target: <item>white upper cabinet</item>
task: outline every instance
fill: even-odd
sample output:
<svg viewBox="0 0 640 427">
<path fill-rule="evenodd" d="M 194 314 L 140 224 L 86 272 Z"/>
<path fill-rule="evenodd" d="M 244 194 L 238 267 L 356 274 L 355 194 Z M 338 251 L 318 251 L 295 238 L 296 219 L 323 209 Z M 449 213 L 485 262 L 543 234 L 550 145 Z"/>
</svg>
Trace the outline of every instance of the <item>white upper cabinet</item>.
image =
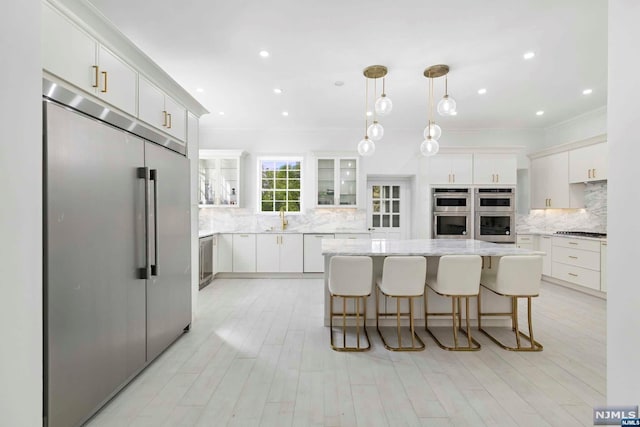
<svg viewBox="0 0 640 427">
<path fill-rule="evenodd" d="M 184 142 L 186 135 L 186 109 L 142 76 L 139 76 L 139 110 L 138 117 L 142 120 L 149 124 L 170 134 L 179 140 Z"/>
<path fill-rule="evenodd" d="M 123 61 L 79 28 L 68 19 L 52 8 L 49 4 L 42 3 L 42 43 L 43 69 L 85 91 L 101 98 L 106 102 L 131 115 L 136 115 L 137 84 L 137 74 L 136 70 Z"/>
<path fill-rule="evenodd" d="M 42 3 L 42 54 L 43 68 L 49 72 L 88 92 L 95 93 L 96 72 L 96 57 L 97 41 L 73 24 L 65 17 L 55 10 L 48 3 Z"/>
<path fill-rule="evenodd" d="M 95 80 L 97 95 L 106 102 L 117 107 L 123 111 L 132 115 L 136 115 L 137 83 L 138 75 L 134 69 L 118 57 L 103 46 L 99 44 L 98 53 L 98 59 L 95 70 L 97 71 L 94 76 L 98 78 Z"/>
<path fill-rule="evenodd" d="M 317 197 L 316 199 L 317 207 L 355 207 L 357 203 L 358 173 L 358 161 L 356 157 L 317 157 L 316 193 Z"/>
<path fill-rule="evenodd" d="M 475 153 L 473 156 L 473 183 L 480 185 L 517 185 L 517 157 L 513 154 L 501 154 Z"/>
<path fill-rule="evenodd" d="M 568 171 L 569 167 L 569 156 L 567 151 L 531 159 L 531 209 L 558 208 L 580 208 L 584 207 L 583 196 L 583 188 L 577 187 L 572 187 L 569 183 Z"/>
<path fill-rule="evenodd" d="M 464 154 L 439 154 L 430 158 L 428 165 L 428 170 L 429 180 L 431 184 L 472 184 L 473 176 L 472 172 L 473 168 L 472 153 Z"/>
<path fill-rule="evenodd" d="M 575 183 L 595 181 L 607 179 L 608 163 L 608 146 L 606 142 L 603 142 L 575 149 L 569 151 L 569 182 Z"/>
<path fill-rule="evenodd" d="M 241 201 L 241 189 L 240 184 L 242 156 L 246 153 L 241 150 L 206 150 L 199 150 L 199 203 L 201 207 L 205 206 L 210 207 L 240 207 Z"/>
</svg>

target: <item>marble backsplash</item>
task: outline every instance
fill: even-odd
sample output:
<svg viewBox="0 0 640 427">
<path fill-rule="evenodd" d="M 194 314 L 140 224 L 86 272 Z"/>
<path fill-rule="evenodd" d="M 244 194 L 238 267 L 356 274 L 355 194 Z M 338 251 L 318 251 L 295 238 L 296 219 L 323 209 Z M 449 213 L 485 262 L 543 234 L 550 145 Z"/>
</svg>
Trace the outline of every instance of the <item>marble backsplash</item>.
<svg viewBox="0 0 640 427">
<path fill-rule="evenodd" d="M 199 208 L 199 229 L 217 232 L 257 232 L 271 230 L 279 230 L 281 226 L 281 221 L 278 215 L 268 214 L 257 214 L 252 210 L 241 208 Z M 288 223 L 287 230 L 294 231 L 330 232 L 343 230 L 348 231 L 366 231 L 366 211 L 355 209 L 311 209 L 302 214 L 287 214 L 286 219 Z"/>
<path fill-rule="evenodd" d="M 528 215 L 517 214 L 516 225 L 518 233 L 534 232 L 577 231 L 587 231 L 603 233 L 607 233 L 607 181 L 598 181 L 600 182 L 586 183 L 584 196 L 585 208 L 572 210 L 566 209 L 557 209 L 531 210 Z"/>
</svg>

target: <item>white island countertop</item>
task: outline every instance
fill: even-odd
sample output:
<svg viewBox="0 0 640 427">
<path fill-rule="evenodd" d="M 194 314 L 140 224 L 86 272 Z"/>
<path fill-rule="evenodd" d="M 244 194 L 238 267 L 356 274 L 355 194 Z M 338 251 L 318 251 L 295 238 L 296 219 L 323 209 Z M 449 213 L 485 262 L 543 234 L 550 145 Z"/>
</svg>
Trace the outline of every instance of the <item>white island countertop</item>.
<svg viewBox="0 0 640 427">
<path fill-rule="evenodd" d="M 411 240 L 363 239 L 336 239 L 330 240 L 326 239 L 322 241 L 322 254 L 326 256 L 343 255 L 386 256 L 397 256 L 416 255 L 427 256 L 460 255 L 499 256 L 514 255 L 544 255 L 544 252 L 520 248 L 511 245 L 499 244 L 470 239 L 415 239 Z"/>
</svg>

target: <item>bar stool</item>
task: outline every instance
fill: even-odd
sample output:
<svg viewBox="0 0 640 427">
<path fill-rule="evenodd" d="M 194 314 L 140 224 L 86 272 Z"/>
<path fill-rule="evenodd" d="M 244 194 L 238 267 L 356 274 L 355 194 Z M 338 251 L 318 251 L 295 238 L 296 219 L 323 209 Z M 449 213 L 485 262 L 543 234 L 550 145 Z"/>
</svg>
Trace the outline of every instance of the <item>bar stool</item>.
<svg viewBox="0 0 640 427">
<path fill-rule="evenodd" d="M 453 351 L 477 351 L 482 347 L 471 335 L 469 316 L 469 297 L 479 296 L 480 278 L 483 260 L 477 255 L 447 255 L 440 257 L 437 273 L 427 275 L 426 285 L 439 295 L 451 297 L 452 305 L 452 313 L 428 313 L 428 293 L 426 289 L 424 293 L 425 315 L 425 329 L 442 349 Z M 452 316 L 452 323 L 454 343 L 453 347 L 444 345 L 428 327 L 428 314 L 438 316 Z M 466 331 L 462 329 L 461 306 L 461 298 L 466 300 Z M 461 346 L 458 341 L 458 329 L 467 336 L 467 346 Z"/>
<path fill-rule="evenodd" d="M 330 260 L 330 267 L 328 284 L 330 299 L 330 343 L 333 350 L 340 351 L 365 351 L 370 349 L 370 342 L 366 327 L 366 307 L 367 297 L 371 294 L 372 280 L 372 258 L 367 256 L 333 256 Z M 356 347 L 347 347 L 346 338 L 346 317 L 356 318 Z M 341 348 L 334 344 L 333 317 L 341 314 L 343 320 L 342 324 L 343 344 Z M 363 327 L 366 340 L 366 347 L 360 347 L 360 302 L 361 298 L 363 302 Z M 342 313 L 334 313 L 334 297 L 340 297 L 343 301 Z M 346 300 L 352 297 L 355 301 L 355 312 L 347 313 Z"/>
<path fill-rule="evenodd" d="M 426 274 L 426 258 L 422 256 L 389 256 L 384 259 L 382 277 L 376 279 L 376 328 L 384 345 L 388 350 L 397 351 L 417 351 L 425 349 L 425 344 L 415 332 L 413 310 L 413 298 L 422 296 L 424 292 L 424 282 Z M 395 316 L 397 321 L 397 331 L 398 339 L 396 347 L 389 345 L 380 330 L 379 321 L 380 316 Z M 411 346 L 402 346 L 400 316 L 409 316 L 411 339 Z M 385 313 L 380 313 L 379 298 L 380 292 L 386 297 L 396 298 L 396 313 L 387 313 L 385 303 Z M 401 298 L 407 298 L 410 310 L 406 313 L 401 313 L 400 306 Z"/>
<path fill-rule="evenodd" d="M 496 294 L 511 298 L 511 312 L 505 313 L 481 313 L 481 298 L 478 296 L 478 329 L 490 338 L 495 343 L 506 350 L 517 351 L 543 351 L 543 346 L 534 339 L 531 312 L 531 297 L 538 297 L 542 271 L 542 257 L 538 255 L 525 256 L 502 256 L 499 260 L 496 272 L 483 271 L 480 281 L 482 286 Z M 515 333 L 516 347 L 509 347 L 501 342 L 482 328 L 481 320 L 482 316 L 499 316 L 502 315 L 511 315 L 512 329 Z M 529 336 L 519 331 L 518 320 L 518 298 L 527 298 Z M 529 341 L 530 346 L 521 346 L 521 335 Z"/>
</svg>

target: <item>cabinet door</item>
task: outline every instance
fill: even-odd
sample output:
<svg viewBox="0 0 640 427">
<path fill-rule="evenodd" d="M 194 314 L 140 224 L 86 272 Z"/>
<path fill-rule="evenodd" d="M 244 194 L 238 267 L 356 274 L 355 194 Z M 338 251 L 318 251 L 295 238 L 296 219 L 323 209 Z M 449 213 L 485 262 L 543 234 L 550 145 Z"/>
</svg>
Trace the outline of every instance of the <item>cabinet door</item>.
<svg viewBox="0 0 640 427">
<path fill-rule="evenodd" d="M 549 163 L 546 157 L 541 157 L 543 158 L 532 159 L 530 164 L 531 174 L 531 209 L 543 209 L 548 207 L 548 195 L 547 190 L 548 182 L 548 175 Z"/>
<path fill-rule="evenodd" d="M 568 152 L 563 152 L 531 160 L 531 174 L 532 172 L 531 191 L 532 196 L 531 203 L 531 207 L 535 209 L 554 208 L 562 208 L 579 207 L 572 202 L 568 176 Z"/>
<path fill-rule="evenodd" d="M 472 154 L 456 154 L 454 155 L 449 155 L 451 162 L 451 171 L 454 184 L 471 184 L 473 179 L 472 172 L 473 165 L 472 158 Z"/>
<path fill-rule="evenodd" d="M 256 272 L 276 272 L 280 271 L 279 267 L 280 251 L 280 243 L 281 235 L 277 234 L 258 234 L 256 237 Z"/>
<path fill-rule="evenodd" d="M 304 234 L 304 266 L 303 270 L 305 273 L 318 272 L 324 272 L 324 257 L 322 254 L 322 239 L 334 239 L 334 234 Z"/>
<path fill-rule="evenodd" d="M 96 59 L 97 42 L 56 11 L 44 1 L 42 7 L 42 57 L 43 69 L 74 85 L 88 92 L 95 93 L 96 78 L 94 68 L 97 64 Z"/>
<path fill-rule="evenodd" d="M 233 243 L 232 234 L 222 234 L 218 236 L 218 272 L 233 272 Z"/>
<path fill-rule="evenodd" d="M 139 75 L 138 96 L 138 101 L 139 105 L 138 112 L 138 118 L 143 121 L 159 129 L 164 129 L 165 117 L 163 112 L 164 110 L 164 93 L 143 77 Z"/>
<path fill-rule="evenodd" d="M 607 243 L 603 242 L 601 243 L 600 254 L 601 255 L 600 262 L 600 271 L 601 275 L 600 286 L 600 290 L 603 292 L 607 292 Z"/>
<path fill-rule="evenodd" d="M 442 155 L 437 155 L 430 158 L 428 164 L 428 172 L 429 180 L 431 184 L 452 184 L 451 167 L 451 162 L 449 156 L 445 154 L 440 154 Z"/>
<path fill-rule="evenodd" d="M 256 272 L 256 234 L 233 234 L 233 272 Z"/>
<path fill-rule="evenodd" d="M 351 207 L 357 205 L 357 159 L 353 158 L 349 159 L 338 159 L 339 165 L 339 197 L 338 204 L 341 206 L 347 206 Z"/>
<path fill-rule="evenodd" d="M 100 68 L 98 94 L 104 101 L 131 115 L 136 115 L 137 85 L 138 76 L 135 70 L 122 60 L 103 46 L 100 46 L 98 60 Z"/>
<path fill-rule="evenodd" d="M 576 183 L 603 180 L 607 178 L 607 169 L 608 147 L 606 143 L 595 144 L 569 151 L 569 179 L 571 183 Z"/>
<path fill-rule="evenodd" d="M 303 238 L 302 234 L 284 234 L 280 236 L 280 272 L 303 272 Z"/>
<path fill-rule="evenodd" d="M 186 138 L 186 109 L 169 96 L 165 94 L 165 110 L 167 113 L 167 120 L 166 131 L 180 141 L 184 142 Z"/>
<path fill-rule="evenodd" d="M 517 181 L 517 160 L 515 155 L 511 154 L 487 154 L 482 153 L 473 155 L 473 180 L 474 184 L 487 185 L 499 184 L 506 185 L 516 185 Z"/>
<path fill-rule="evenodd" d="M 542 274 L 544 275 L 551 276 L 551 271 L 552 249 L 552 236 L 540 236 L 538 242 L 538 250 L 545 252 L 545 255 L 543 255 L 543 263 Z"/>
<path fill-rule="evenodd" d="M 218 272 L 218 237 L 220 236 L 214 235 L 212 238 L 212 275 L 215 276 Z"/>
<path fill-rule="evenodd" d="M 331 206 L 335 205 L 335 162 L 334 158 L 326 159 L 317 159 L 317 206 Z"/>
</svg>

